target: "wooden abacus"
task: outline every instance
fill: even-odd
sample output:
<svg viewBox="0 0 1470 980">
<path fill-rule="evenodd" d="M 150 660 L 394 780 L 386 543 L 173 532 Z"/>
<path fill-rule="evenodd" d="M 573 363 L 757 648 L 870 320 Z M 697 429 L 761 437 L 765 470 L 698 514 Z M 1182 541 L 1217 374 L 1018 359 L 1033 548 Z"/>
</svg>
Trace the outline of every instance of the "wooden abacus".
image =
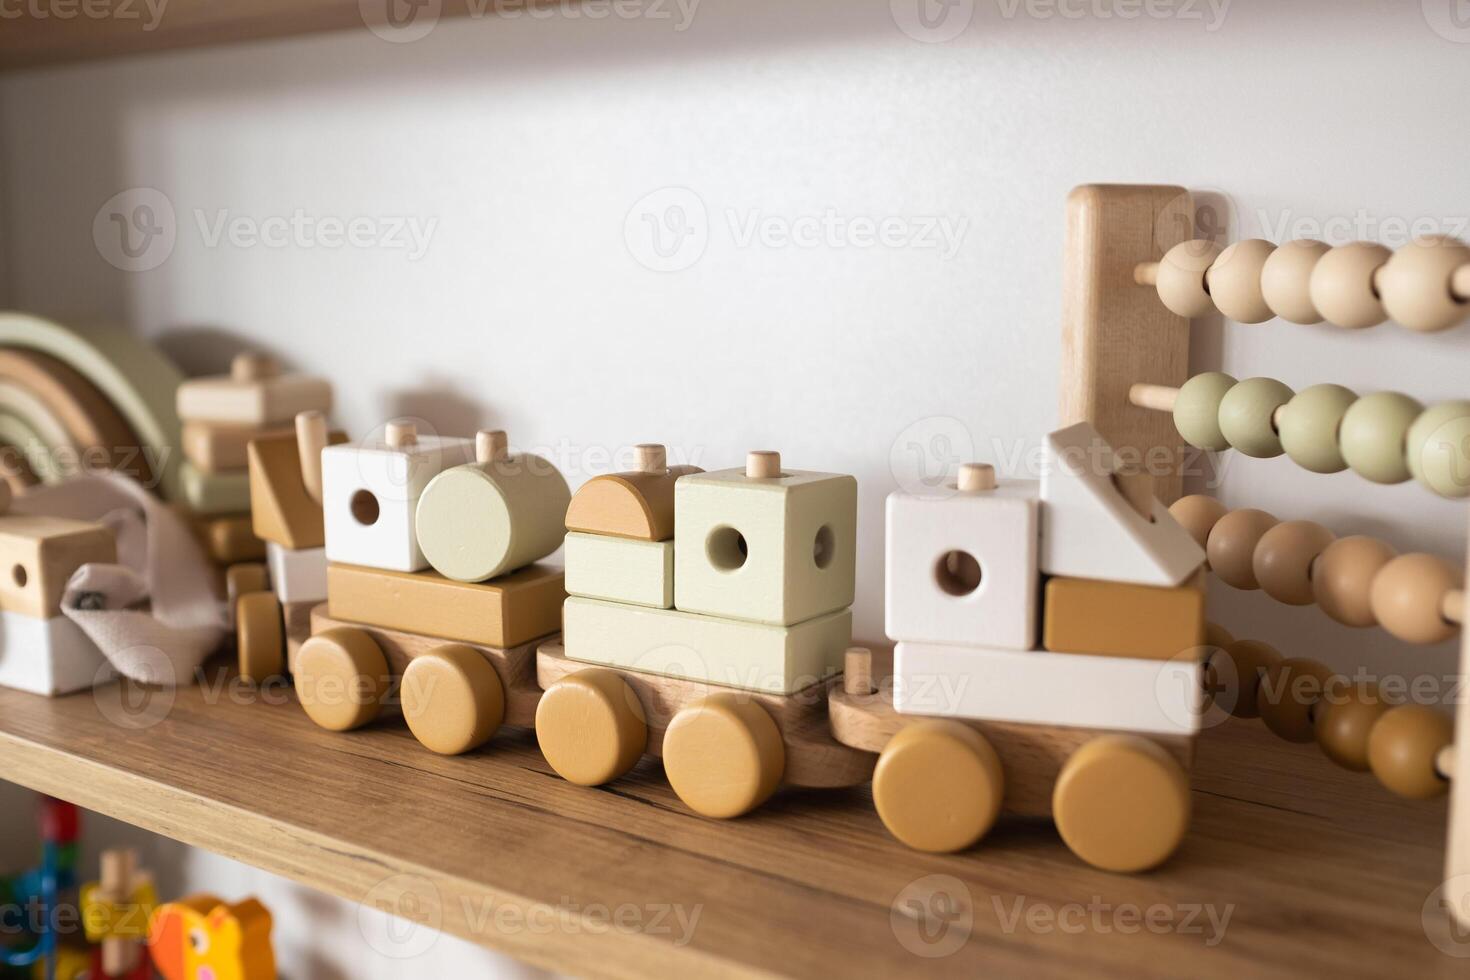
<svg viewBox="0 0 1470 980">
<path fill-rule="evenodd" d="M 1396 251 L 1364 242 L 1333 248 L 1319 242 L 1242 241 L 1226 248 L 1192 237 L 1193 200 L 1180 187 L 1095 185 L 1074 190 L 1069 205 L 1061 422 L 1089 420 L 1116 446 L 1129 447 L 1150 463 L 1155 492 L 1206 551 L 1209 567 L 1230 586 L 1261 590 L 1287 605 L 1317 604 L 1333 619 L 1356 628 L 1378 625 L 1407 643 L 1435 643 L 1453 637 L 1465 617 L 1464 574 L 1428 553 L 1397 555 L 1389 545 L 1365 536 L 1339 537 L 1312 521 L 1285 521 L 1253 508 L 1229 511 L 1208 496 L 1179 497 L 1182 461 L 1194 450 L 1234 449 L 1258 457 L 1285 455 L 1313 473 L 1351 470 L 1376 483 L 1398 483 L 1413 478 L 1443 497 L 1470 497 L 1470 400 L 1425 407 L 1408 396 L 1388 391 L 1361 397 L 1341 386 L 1323 383 L 1297 393 L 1272 378 L 1237 379 L 1216 371 L 1187 378 L 1189 319 L 1217 311 L 1238 322 L 1257 323 L 1274 317 L 1360 329 L 1391 319 L 1419 333 L 1446 330 L 1470 317 L 1470 246 L 1447 238 L 1423 239 Z M 1387 788 L 1405 797 L 1426 798 L 1451 790 L 1445 898 L 1461 925 L 1470 925 L 1470 711 L 1461 700 L 1454 729 L 1442 714 L 1421 705 L 1388 706 L 1372 685 L 1353 684 L 1316 661 L 1284 658 L 1265 643 L 1236 639 L 1212 623 L 1207 673 L 1217 688 L 1226 665 L 1234 669 L 1232 715 L 1261 718 L 1273 732 L 1293 742 L 1316 741 L 1330 759 L 1349 769 L 1372 772 Z M 1462 631 L 1461 677 L 1470 674 L 1470 637 Z"/>
</svg>

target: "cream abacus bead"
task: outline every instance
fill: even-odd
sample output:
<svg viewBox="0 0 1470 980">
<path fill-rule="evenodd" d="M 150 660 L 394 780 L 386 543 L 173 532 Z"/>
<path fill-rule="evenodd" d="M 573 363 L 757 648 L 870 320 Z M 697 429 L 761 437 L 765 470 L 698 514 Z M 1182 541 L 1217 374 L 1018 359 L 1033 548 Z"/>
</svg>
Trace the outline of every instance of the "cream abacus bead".
<svg viewBox="0 0 1470 980">
<path fill-rule="evenodd" d="M 1314 601 L 1312 574 L 1313 563 L 1333 541 L 1335 536 L 1329 529 L 1312 521 L 1298 520 L 1283 522 L 1272 527 L 1260 538 L 1253 555 L 1253 573 L 1263 591 L 1281 603 L 1300 606 L 1309 605 Z"/>
<path fill-rule="evenodd" d="M 1453 731 L 1450 719 L 1425 705 L 1405 704 L 1390 709 L 1373 725 L 1368 742 L 1368 760 L 1374 776 L 1387 788 L 1398 795 L 1413 799 L 1430 799 L 1446 791 L 1448 783 L 1436 770 L 1436 759 L 1440 751 L 1452 741 Z"/>
<path fill-rule="evenodd" d="M 1212 264 L 1221 253 L 1221 246 L 1207 240 L 1192 240 L 1177 244 L 1164 255 L 1158 266 L 1156 287 L 1159 298 L 1166 308 L 1178 315 L 1188 318 L 1200 317 L 1215 309 L 1206 280 L 1206 275 Z"/>
<path fill-rule="evenodd" d="M 1291 400 L 1295 392 L 1282 382 L 1268 378 L 1253 378 L 1242 381 L 1230 388 L 1220 403 L 1218 419 L 1220 430 L 1233 449 L 1252 457 L 1268 458 L 1280 455 L 1283 450 L 1281 440 L 1274 426 L 1273 417 L 1277 409 Z"/>
<path fill-rule="evenodd" d="M 1327 616 L 1342 624 L 1360 628 L 1377 624 L 1371 601 L 1373 582 L 1378 573 L 1395 555 L 1395 550 L 1384 541 L 1361 535 L 1342 538 L 1332 542 L 1317 559 L 1312 572 L 1313 595 L 1318 605 Z"/>
<path fill-rule="evenodd" d="M 1377 270 L 1386 263 L 1391 254 L 1388 249 L 1375 243 L 1355 242 L 1331 249 L 1318 260 L 1312 272 L 1310 290 L 1311 302 L 1328 322 L 1349 329 L 1361 329 L 1381 323 L 1388 316 L 1374 288 L 1374 276 Z"/>
<path fill-rule="evenodd" d="M 1408 480 L 1411 475 L 1407 460 L 1407 436 L 1409 428 L 1423 411 L 1423 405 L 1408 396 L 1395 392 L 1377 392 L 1358 399 L 1345 412 L 1339 428 L 1339 444 L 1343 458 L 1355 473 L 1373 482 L 1384 484 L 1396 484 Z"/>
<path fill-rule="evenodd" d="M 1457 269 L 1470 264 L 1470 245 L 1445 236 L 1432 236 L 1418 239 L 1394 252 L 1378 275 L 1377 286 L 1387 315 L 1402 326 L 1419 332 L 1437 332 L 1454 326 L 1470 314 L 1470 305 L 1453 293 L 1450 280 Z"/>
<path fill-rule="evenodd" d="M 1216 522 L 1209 535 L 1206 547 L 1207 558 L 1211 568 L 1222 581 L 1238 589 L 1251 590 L 1260 588 L 1253 569 L 1254 552 L 1260 540 L 1279 521 L 1272 514 L 1256 509 L 1246 508 L 1229 512 Z"/>
<path fill-rule="evenodd" d="M 1214 305 L 1225 317 L 1240 323 L 1255 324 L 1274 318 L 1274 312 L 1262 294 L 1261 279 L 1264 266 L 1276 247 L 1274 243 L 1259 239 L 1247 239 L 1232 244 L 1223 250 L 1207 270 L 1206 279 L 1209 295 Z"/>
<path fill-rule="evenodd" d="M 1169 507 L 1169 514 L 1189 532 L 1201 548 L 1206 548 L 1210 532 L 1218 521 L 1227 513 L 1227 508 L 1215 498 L 1195 493 L 1181 498 Z"/>
<path fill-rule="evenodd" d="M 1379 624 L 1393 636 L 1407 643 L 1428 644 L 1442 642 L 1455 634 L 1458 627 L 1443 618 L 1443 605 L 1445 593 L 1463 587 L 1463 576 L 1459 569 L 1439 557 L 1423 553 L 1414 553 L 1399 556 L 1387 562 L 1374 578 L 1370 598 L 1373 613 Z"/>
<path fill-rule="evenodd" d="M 1271 731 L 1286 741 L 1304 743 L 1314 740 L 1314 709 L 1320 702 L 1333 676 L 1331 670 L 1319 662 L 1304 658 L 1290 658 L 1266 669 L 1262 677 L 1257 703 L 1262 720 Z"/>
<path fill-rule="evenodd" d="M 1324 318 L 1312 302 L 1310 286 L 1313 271 L 1320 258 L 1330 250 L 1330 246 L 1322 242 L 1308 239 L 1300 239 L 1286 242 L 1275 249 L 1266 259 L 1261 271 L 1260 286 L 1264 300 L 1279 317 L 1298 324 L 1317 324 Z"/>
<path fill-rule="evenodd" d="M 1299 466 L 1316 473 L 1336 473 L 1348 467 L 1339 447 L 1339 428 L 1344 415 L 1357 398 L 1356 392 L 1336 384 L 1317 384 L 1298 392 L 1281 410 L 1277 426 L 1282 447 L 1287 456 Z"/>
<path fill-rule="evenodd" d="M 1202 449 L 1220 451 L 1230 448 L 1230 443 L 1221 429 L 1219 418 L 1222 400 L 1237 383 L 1236 378 L 1221 372 L 1207 372 L 1190 377 L 1179 389 L 1173 408 L 1173 417 L 1178 433 L 1189 445 Z"/>
<path fill-rule="evenodd" d="M 1351 771 L 1364 772 L 1369 769 L 1368 746 L 1371 732 L 1376 723 L 1390 708 L 1373 685 L 1363 684 L 1344 689 L 1330 689 L 1315 711 L 1314 732 L 1318 745 L 1330 760 Z"/>
<path fill-rule="evenodd" d="M 1470 401 L 1456 400 L 1434 405 L 1422 412 L 1409 428 L 1406 438 L 1406 461 L 1412 476 L 1421 484 L 1443 497 L 1456 498 L 1470 496 Z"/>
</svg>

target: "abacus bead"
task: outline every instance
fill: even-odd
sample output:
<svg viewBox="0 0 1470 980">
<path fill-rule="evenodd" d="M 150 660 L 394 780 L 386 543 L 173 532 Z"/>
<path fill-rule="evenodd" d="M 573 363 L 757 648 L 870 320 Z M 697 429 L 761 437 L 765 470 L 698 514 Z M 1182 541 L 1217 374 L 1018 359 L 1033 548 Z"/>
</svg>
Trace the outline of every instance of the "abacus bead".
<svg viewBox="0 0 1470 980">
<path fill-rule="evenodd" d="M 1219 419 L 1219 412 L 1222 400 L 1237 383 L 1235 378 L 1221 372 L 1207 372 L 1190 377 L 1178 391 L 1173 410 L 1174 423 L 1181 437 L 1190 445 L 1201 449 L 1221 451 L 1230 448 L 1230 443 L 1221 430 Z"/>
<path fill-rule="evenodd" d="M 1408 396 L 1395 392 L 1377 392 L 1360 398 L 1345 411 L 1339 430 L 1339 444 L 1343 458 L 1354 472 L 1371 481 L 1383 484 L 1396 484 L 1408 480 L 1411 475 L 1407 461 L 1407 431 L 1423 410 L 1423 405 Z"/>
<path fill-rule="evenodd" d="M 1334 534 L 1324 526 L 1307 520 L 1281 522 L 1261 536 L 1253 555 L 1253 574 L 1265 593 L 1282 603 L 1299 606 L 1310 605 L 1314 600 L 1312 577 L 1312 563 L 1334 540 Z"/>
<path fill-rule="evenodd" d="M 1259 239 L 1247 239 L 1232 244 L 1223 250 L 1208 269 L 1206 279 L 1210 298 L 1215 306 L 1225 317 L 1240 323 L 1259 323 L 1273 318 L 1273 311 L 1262 295 L 1261 278 L 1263 266 L 1277 246 L 1273 243 Z"/>
<path fill-rule="evenodd" d="M 1261 271 L 1260 286 L 1265 301 L 1278 316 L 1291 322 L 1301 324 L 1313 324 L 1321 322 L 1323 317 L 1311 300 L 1310 284 L 1313 271 L 1317 263 L 1331 248 L 1325 243 L 1308 239 L 1300 239 L 1286 242 L 1274 250 L 1266 260 Z"/>
<path fill-rule="evenodd" d="M 1388 789 L 1401 796 L 1414 799 L 1427 799 L 1445 792 L 1449 783 L 1436 772 L 1435 763 L 1439 751 L 1451 742 L 1453 735 L 1451 721 L 1436 710 L 1423 705 L 1405 704 L 1390 709 L 1374 724 L 1369 736 L 1368 759 L 1373 774 Z"/>
<path fill-rule="evenodd" d="M 1206 622 L 1205 646 L 1222 649 L 1234 642 L 1235 637 L 1226 629 L 1215 622 Z"/>
<path fill-rule="evenodd" d="M 1223 655 L 1212 656 L 1210 671 L 1213 675 L 1214 701 L 1237 718 L 1253 718 L 1259 715 L 1258 697 L 1261 681 L 1267 672 L 1281 662 L 1281 655 L 1272 647 L 1260 641 L 1238 640 L 1226 645 Z"/>
<path fill-rule="evenodd" d="M 1391 251 L 1376 243 L 1356 242 L 1331 249 L 1319 259 L 1312 272 L 1310 290 L 1312 302 L 1328 322 L 1349 329 L 1361 329 L 1381 323 L 1387 315 L 1375 291 L 1373 280 L 1376 270 L 1388 260 Z"/>
<path fill-rule="evenodd" d="M 1206 547 L 1210 531 L 1222 516 L 1227 513 L 1227 508 L 1215 498 L 1195 493 L 1181 498 L 1169 507 L 1169 513 L 1179 524 L 1185 528 L 1202 548 Z"/>
<path fill-rule="evenodd" d="M 1287 456 L 1301 467 L 1316 473 L 1336 473 L 1348 467 L 1339 448 L 1339 426 L 1347 410 L 1358 398 L 1352 390 L 1336 384 L 1318 384 L 1307 388 L 1295 395 L 1282 410 L 1278 423 L 1280 442 Z"/>
<path fill-rule="evenodd" d="M 1451 498 L 1470 496 L 1470 401 L 1456 400 L 1434 405 L 1420 414 L 1409 428 L 1406 439 L 1406 457 L 1409 470 L 1417 481 L 1441 496 Z"/>
<path fill-rule="evenodd" d="M 1262 720 L 1273 733 L 1287 741 L 1298 743 L 1310 742 L 1314 739 L 1313 712 L 1333 675 L 1330 669 L 1319 662 L 1304 658 L 1289 658 L 1264 671 L 1257 703 Z"/>
<path fill-rule="evenodd" d="M 1324 613 L 1339 623 L 1355 627 L 1368 627 L 1378 623 L 1371 605 L 1371 593 L 1374 580 L 1378 573 L 1395 555 L 1394 549 L 1382 540 L 1359 535 L 1342 538 L 1332 542 L 1322 553 L 1315 564 L 1312 575 L 1313 594 L 1317 603 Z"/>
<path fill-rule="evenodd" d="M 1220 246 L 1207 240 L 1191 240 L 1176 245 L 1163 256 L 1158 268 L 1156 286 L 1159 298 L 1168 309 L 1178 315 L 1193 319 L 1208 313 L 1215 309 L 1206 285 L 1206 273 L 1221 251 Z"/>
<path fill-rule="evenodd" d="M 1324 754 L 1335 763 L 1349 770 L 1363 772 L 1369 770 L 1368 745 L 1371 731 L 1377 721 L 1389 710 L 1389 706 L 1372 686 L 1358 686 L 1348 690 L 1340 699 L 1327 698 L 1318 704 L 1315 714 L 1314 730 L 1316 739 Z"/>
<path fill-rule="evenodd" d="M 1371 588 L 1370 600 L 1373 613 L 1380 625 L 1392 635 L 1407 643 L 1430 644 L 1449 639 L 1458 628 L 1444 619 L 1442 613 L 1443 597 L 1449 590 L 1462 588 L 1462 572 L 1444 560 L 1432 554 L 1414 553 L 1399 556 L 1387 562 L 1374 578 Z"/>
<path fill-rule="evenodd" d="M 1218 418 L 1220 430 L 1232 448 L 1252 457 L 1267 458 L 1280 455 L 1283 451 L 1280 438 L 1275 429 L 1273 421 L 1275 410 L 1289 401 L 1294 393 L 1288 386 L 1272 378 L 1250 378 L 1233 385 L 1220 402 Z"/>
<path fill-rule="evenodd" d="M 1383 306 L 1388 316 L 1406 328 L 1423 332 L 1436 332 L 1454 326 L 1470 314 L 1470 305 L 1455 297 L 1451 289 L 1451 278 L 1456 269 L 1470 263 L 1470 248 L 1460 241 L 1444 236 L 1433 236 L 1418 239 L 1396 251 L 1381 270 L 1377 282 Z"/>
<path fill-rule="evenodd" d="M 1217 521 L 1208 538 L 1206 549 L 1209 565 L 1219 578 L 1227 584 L 1239 589 L 1248 590 L 1260 588 L 1253 570 L 1253 556 L 1258 543 L 1264 534 L 1279 522 L 1274 516 L 1261 510 L 1246 508 L 1229 512 Z"/>
</svg>

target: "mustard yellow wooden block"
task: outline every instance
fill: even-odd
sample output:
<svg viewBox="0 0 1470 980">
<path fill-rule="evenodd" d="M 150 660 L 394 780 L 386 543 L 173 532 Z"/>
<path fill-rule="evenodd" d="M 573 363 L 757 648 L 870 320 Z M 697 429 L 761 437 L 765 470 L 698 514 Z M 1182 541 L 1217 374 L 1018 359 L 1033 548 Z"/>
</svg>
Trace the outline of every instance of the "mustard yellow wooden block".
<svg viewBox="0 0 1470 980">
<path fill-rule="evenodd" d="M 499 647 L 511 647 L 559 631 L 561 619 L 561 604 L 565 594 L 562 570 L 537 564 L 488 582 L 467 584 L 430 572 L 407 573 L 334 563 L 328 565 L 328 604 L 332 618 L 442 638 Z"/>
<path fill-rule="evenodd" d="M 680 477 L 703 471 L 697 466 L 665 467 L 663 459 L 646 459 L 640 450 L 640 463 L 648 462 L 648 470 L 597 476 L 585 483 L 573 496 L 565 516 L 566 530 L 652 541 L 671 540 L 675 530 L 674 486 Z"/>
<path fill-rule="evenodd" d="M 576 660 L 750 690 L 790 694 L 841 670 L 851 635 L 851 611 L 844 609 L 788 627 L 775 626 L 571 596 L 563 608 L 563 631 L 566 656 Z"/>
<path fill-rule="evenodd" d="M 674 603 L 674 541 L 643 541 L 617 537 L 573 532 L 565 536 L 566 587 L 568 594 L 660 608 L 671 608 Z"/>
<path fill-rule="evenodd" d="M 295 431 L 284 432 L 259 436 L 251 441 L 247 450 L 250 501 L 254 533 L 259 538 L 295 550 L 322 547 L 325 541 L 322 505 L 310 495 L 305 484 Z M 339 445 L 347 441 L 346 433 L 334 430 L 328 434 L 327 445 Z"/>
<path fill-rule="evenodd" d="M 45 619 L 60 615 L 60 603 L 67 581 L 77 568 L 86 563 L 113 563 L 117 560 L 114 534 L 102 525 L 66 519 L 40 516 L 0 515 L 0 610 Z"/>
<path fill-rule="evenodd" d="M 1046 583 L 1043 620 L 1043 647 L 1050 651 L 1166 660 L 1205 642 L 1204 593 L 1197 579 L 1178 587 L 1158 587 L 1084 579 L 1052 578 Z"/>
<path fill-rule="evenodd" d="M 251 515 L 243 514 L 205 518 L 195 521 L 196 532 L 210 559 L 218 564 L 225 565 L 257 561 L 265 557 L 265 542 L 254 535 Z"/>
<path fill-rule="evenodd" d="M 278 365 L 269 359 L 247 354 L 238 356 L 232 364 L 230 374 L 192 379 L 179 385 L 176 396 L 176 409 L 181 420 L 247 426 L 263 426 L 290 421 L 299 411 L 329 411 L 332 404 L 332 386 L 323 379 L 299 375 L 282 375 Z"/>
</svg>

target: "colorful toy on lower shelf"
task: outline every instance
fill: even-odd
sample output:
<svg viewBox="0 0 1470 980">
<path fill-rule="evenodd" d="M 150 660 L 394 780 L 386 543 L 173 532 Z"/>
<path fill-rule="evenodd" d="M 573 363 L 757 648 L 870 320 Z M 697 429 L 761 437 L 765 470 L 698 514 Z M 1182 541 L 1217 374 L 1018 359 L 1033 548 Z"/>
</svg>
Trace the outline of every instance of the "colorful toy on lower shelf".
<svg viewBox="0 0 1470 980">
<path fill-rule="evenodd" d="M 149 924 L 157 904 L 152 875 L 137 870 L 137 854 L 129 849 L 110 849 L 102 851 L 100 880 L 83 886 L 80 895 L 83 924 L 88 941 L 101 946 L 95 962 L 102 978 L 141 977 L 146 980 L 148 975 L 145 947 L 149 934 Z"/>
<path fill-rule="evenodd" d="M 148 949 L 154 967 L 165 980 L 276 980 L 276 967 L 271 938 L 272 918 L 268 909 L 254 897 L 230 904 L 210 894 L 199 894 L 158 906 L 152 918 L 148 936 Z"/>
</svg>

